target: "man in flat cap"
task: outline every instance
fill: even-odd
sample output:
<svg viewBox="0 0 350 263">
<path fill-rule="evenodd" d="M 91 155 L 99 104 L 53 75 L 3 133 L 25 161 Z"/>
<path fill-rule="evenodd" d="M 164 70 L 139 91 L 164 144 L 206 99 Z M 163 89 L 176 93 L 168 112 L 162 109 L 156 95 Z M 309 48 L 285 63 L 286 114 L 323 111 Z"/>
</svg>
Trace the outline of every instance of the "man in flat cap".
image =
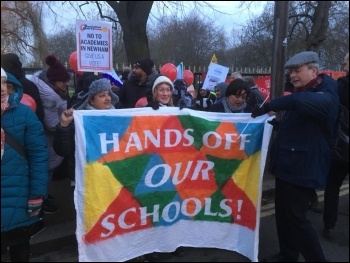
<svg viewBox="0 0 350 263">
<path fill-rule="evenodd" d="M 280 121 L 278 130 L 271 148 L 269 169 L 275 177 L 275 206 L 276 224 L 279 243 L 279 253 L 262 260 L 266 262 L 297 262 L 300 254 L 304 257 L 306 262 L 325 262 L 326 259 L 319 241 L 318 236 L 307 217 L 309 205 L 317 189 L 324 188 L 330 164 L 332 142 L 334 138 L 337 115 L 339 107 L 339 100 L 336 81 L 327 75 L 319 73 L 319 58 L 317 53 L 310 51 L 304 51 L 293 56 L 286 62 L 285 67 L 290 73 L 291 82 L 294 86 L 294 92 L 287 96 L 278 97 L 265 104 L 260 108 L 256 107 L 251 114 L 253 118 L 272 111 L 284 111 Z"/>
<path fill-rule="evenodd" d="M 130 75 L 129 73 L 128 79 L 124 82 L 122 87 L 118 95 L 120 99 L 120 108 L 134 108 L 137 101 L 142 97 L 146 97 L 147 93 L 147 89 L 151 89 L 152 85 L 148 83 L 154 73 L 153 72 L 154 63 L 151 59 L 147 58 L 143 58 L 136 60 L 133 64 L 132 71 Z"/>
</svg>

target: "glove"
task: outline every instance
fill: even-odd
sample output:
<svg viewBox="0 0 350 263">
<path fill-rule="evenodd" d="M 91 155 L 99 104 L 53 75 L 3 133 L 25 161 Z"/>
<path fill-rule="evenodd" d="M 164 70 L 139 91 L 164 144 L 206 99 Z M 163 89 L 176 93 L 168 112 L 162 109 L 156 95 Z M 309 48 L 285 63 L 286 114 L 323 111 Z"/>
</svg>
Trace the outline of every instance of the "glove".
<svg viewBox="0 0 350 263">
<path fill-rule="evenodd" d="M 180 99 L 179 104 L 179 109 L 182 110 L 183 108 L 187 108 L 186 102 L 182 99 Z"/>
<path fill-rule="evenodd" d="M 266 103 L 261 107 L 257 105 L 256 104 L 252 112 L 251 117 L 255 118 L 255 117 L 263 115 L 269 112 L 270 110 L 269 103 Z"/>
<path fill-rule="evenodd" d="M 43 199 L 40 197 L 41 198 L 33 199 L 29 199 L 28 202 L 28 211 L 29 217 L 33 217 L 38 215 L 41 209 L 42 203 L 43 203 Z"/>
<path fill-rule="evenodd" d="M 149 103 L 149 106 L 151 106 L 153 110 L 158 110 L 159 108 L 159 103 L 155 101 L 153 101 Z"/>
</svg>

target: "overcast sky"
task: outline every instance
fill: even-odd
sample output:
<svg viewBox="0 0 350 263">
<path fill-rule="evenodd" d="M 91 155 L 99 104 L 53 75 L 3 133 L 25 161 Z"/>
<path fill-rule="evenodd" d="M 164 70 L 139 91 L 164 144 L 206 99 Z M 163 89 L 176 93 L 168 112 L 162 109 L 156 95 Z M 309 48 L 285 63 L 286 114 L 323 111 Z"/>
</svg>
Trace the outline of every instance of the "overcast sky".
<svg viewBox="0 0 350 263">
<path fill-rule="evenodd" d="M 233 28 L 238 29 L 246 24 L 246 21 L 254 16 L 258 15 L 262 12 L 267 1 L 255 1 L 247 10 L 247 6 L 243 7 L 239 7 L 241 1 L 206 1 L 219 10 L 228 14 L 215 14 L 211 11 L 208 10 L 208 16 L 215 21 L 216 26 L 223 26 L 229 33 Z M 53 26 L 52 21 L 49 15 L 45 17 L 45 29 L 46 33 L 51 33 L 59 31 L 63 27 L 69 24 L 74 25 L 76 19 L 84 20 L 84 17 L 77 17 L 77 13 L 75 11 L 71 11 L 72 9 L 67 2 L 59 8 L 54 9 L 60 14 L 59 25 Z M 90 8 L 86 9 L 86 11 L 91 11 L 91 5 L 89 5 Z M 155 12 L 156 10 L 154 7 L 151 12 Z"/>
<path fill-rule="evenodd" d="M 249 7 L 249 11 L 247 6 L 243 7 L 240 7 L 240 1 L 207 1 L 217 7 L 220 11 L 230 14 L 228 15 L 223 14 L 215 16 L 215 21 L 217 21 L 217 25 L 223 26 L 230 31 L 233 28 L 239 28 L 246 25 L 246 21 L 262 13 L 263 9 L 267 2 L 268 1 L 256 1 Z"/>
</svg>

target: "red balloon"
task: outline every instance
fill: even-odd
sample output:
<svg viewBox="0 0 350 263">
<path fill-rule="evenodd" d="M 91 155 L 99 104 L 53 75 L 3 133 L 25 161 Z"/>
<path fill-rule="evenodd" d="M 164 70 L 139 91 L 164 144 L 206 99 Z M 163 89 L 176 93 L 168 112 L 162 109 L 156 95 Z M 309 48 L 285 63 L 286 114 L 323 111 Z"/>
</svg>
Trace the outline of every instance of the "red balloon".
<svg viewBox="0 0 350 263">
<path fill-rule="evenodd" d="M 23 104 L 27 105 L 28 106 L 34 111 L 36 111 L 36 106 L 37 108 L 35 100 L 29 95 L 24 93 L 22 97 L 20 102 Z"/>
<path fill-rule="evenodd" d="M 148 97 L 142 97 L 136 102 L 135 107 L 135 108 L 142 107 L 146 107 L 148 103 L 147 98 Z"/>
<path fill-rule="evenodd" d="M 75 51 L 70 55 L 69 60 L 69 64 L 70 66 L 76 74 L 81 75 L 84 73 L 82 71 L 78 71 L 77 58 L 77 51 Z"/>
<path fill-rule="evenodd" d="M 186 83 L 187 87 L 188 87 L 193 84 L 194 78 L 194 77 L 193 73 L 189 70 L 184 70 L 183 73 L 183 78 Z"/>
<path fill-rule="evenodd" d="M 160 70 L 160 73 L 168 77 L 173 83 L 176 78 L 177 74 L 177 69 L 175 65 L 171 63 L 166 63 L 165 66 L 164 64 Z"/>
</svg>

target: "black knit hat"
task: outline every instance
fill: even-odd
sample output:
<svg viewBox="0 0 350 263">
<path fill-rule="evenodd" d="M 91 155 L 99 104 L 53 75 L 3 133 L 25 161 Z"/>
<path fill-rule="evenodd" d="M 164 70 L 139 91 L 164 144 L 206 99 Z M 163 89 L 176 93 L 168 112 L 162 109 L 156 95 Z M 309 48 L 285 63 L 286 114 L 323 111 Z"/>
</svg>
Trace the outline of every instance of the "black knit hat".
<svg viewBox="0 0 350 263">
<path fill-rule="evenodd" d="M 57 57 L 53 55 L 50 55 L 46 57 L 45 61 L 46 63 L 49 67 L 47 71 L 46 75 L 49 81 L 52 83 L 59 81 L 61 81 L 65 82 L 70 80 L 70 75 L 68 71 L 64 66 L 57 58 Z"/>
<path fill-rule="evenodd" d="M 19 58 L 16 54 L 10 53 L 6 53 L 8 54 L 1 54 L 1 67 L 6 71 L 12 74 L 18 79 L 22 76 L 22 64 Z"/>
<path fill-rule="evenodd" d="M 143 58 L 141 59 L 140 59 L 136 61 L 135 61 L 134 65 L 138 66 L 139 67 L 148 75 L 150 75 L 152 73 L 152 69 L 154 65 L 154 63 L 151 59 L 147 58 Z"/>
</svg>

